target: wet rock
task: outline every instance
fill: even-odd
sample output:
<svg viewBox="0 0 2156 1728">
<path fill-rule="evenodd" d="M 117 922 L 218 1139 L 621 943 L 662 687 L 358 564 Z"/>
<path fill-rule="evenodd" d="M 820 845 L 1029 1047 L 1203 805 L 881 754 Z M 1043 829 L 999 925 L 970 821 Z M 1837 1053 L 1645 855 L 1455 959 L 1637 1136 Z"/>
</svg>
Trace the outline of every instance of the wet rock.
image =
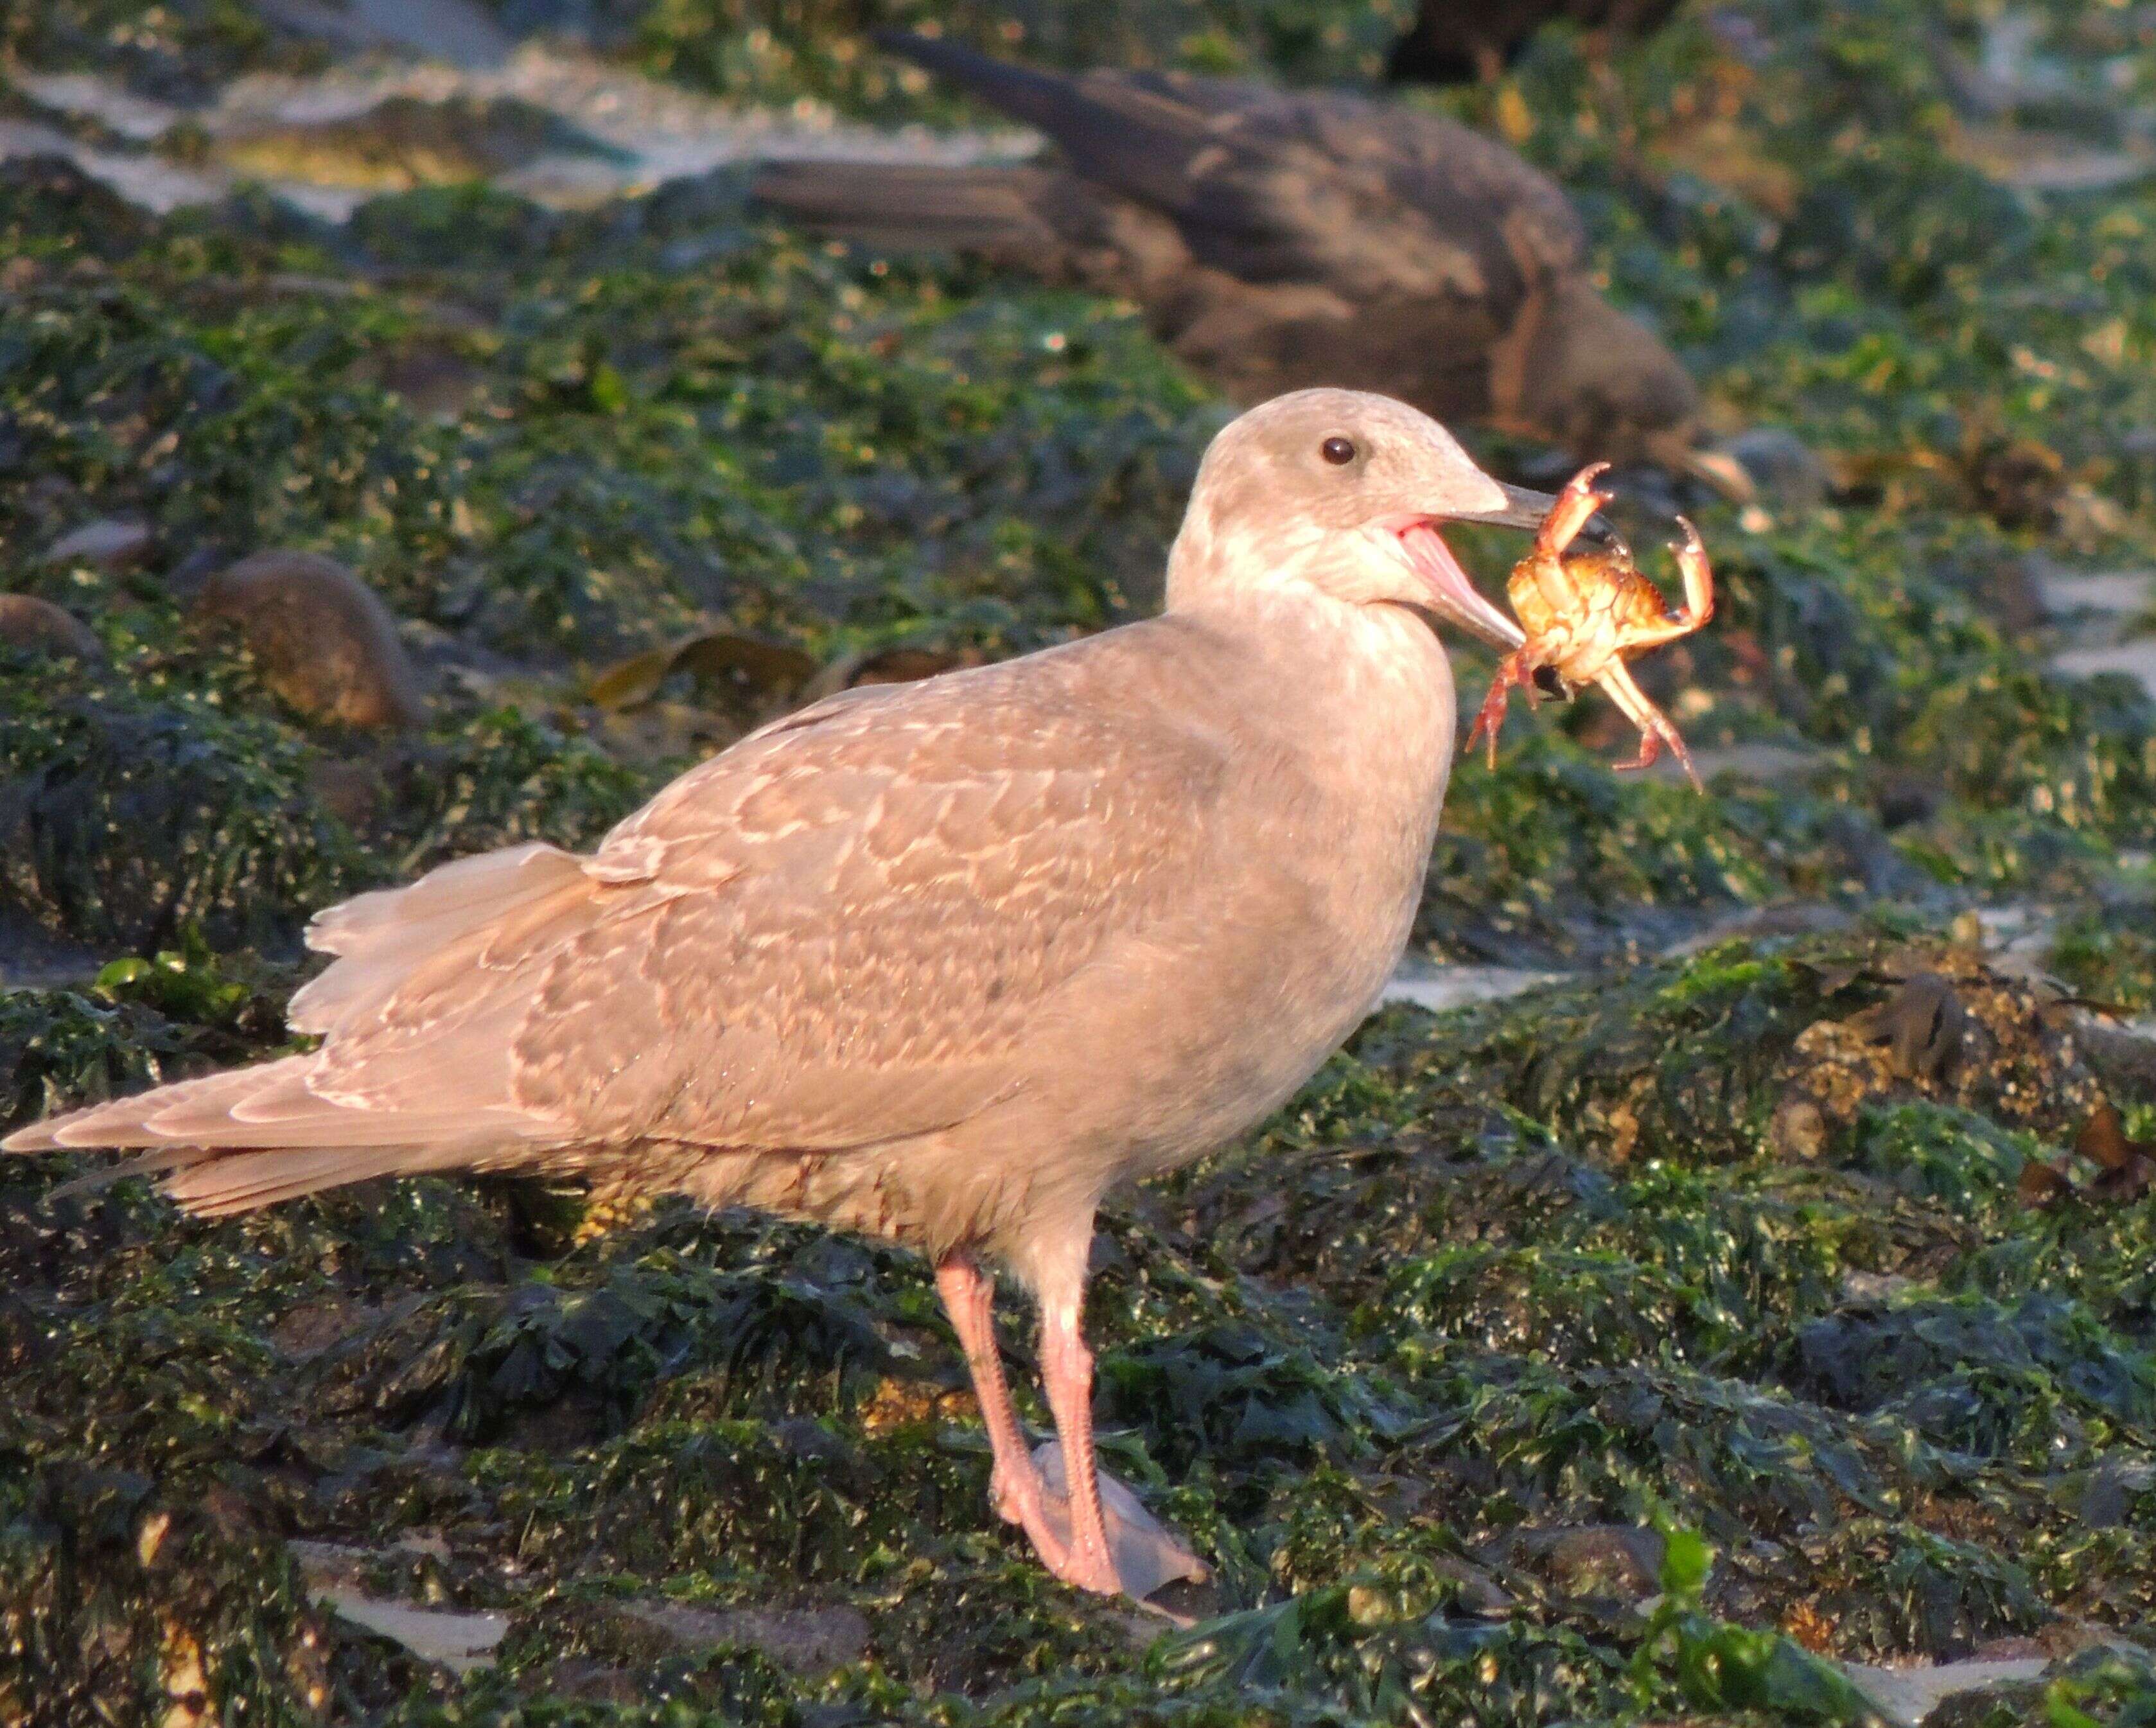
<svg viewBox="0 0 2156 1728">
<path fill-rule="evenodd" d="M 1774 1142 L 1778 1150 L 1804 1156 L 1852 1124 L 1866 1106 L 1897 1098 L 1924 1098 L 1989 1113 L 2005 1121 L 2047 1132 L 2066 1132 L 2085 1119 L 2098 1097 L 2097 1082 L 2081 1057 L 2069 1017 L 2057 1011 L 2048 991 L 1987 965 L 1968 949 L 1916 949 L 1872 972 L 1861 967 L 1841 987 L 1869 990 L 1874 999 L 1846 1017 L 1819 1020 L 1798 1035 L 1784 1068 L 1784 1091 L 1775 1107 Z"/>
<path fill-rule="evenodd" d="M 1507 1559 L 1535 1571 L 1568 1596 L 1635 1603 L 1658 1593 L 1665 1548 L 1665 1539 L 1652 1529 L 1620 1525 L 1600 1525 L 1570 1529 L 1522 1532 L 1503 1545 Z"/>
<path fill-rule="evenodd" d="M 1407 958 L 1380 992 L 1379 1005 L 1404 1002 L 1435 1013 L 1479 1002 L 1500 1000 L 1557 980 L 1560 975 L 1508 967 L 1465 965 L 1436 965 L 1412 954 Z"/>
<path fill-rule="evenodd" d="M 465 1613 L 418 1607 L 392 1599 L 370 1596 L 339 1586 L 318 1591 L 316 1599 L 333 1609 L 341 1618 L 398 1643 L 424 1661 L 439 1664 L 460 1675 L 493 1664 L 493 1652 L 506 1633 L 510 1624 L 507 1616 L 487 1612 Z"/>
<path fill-rule="evenodd" d="M 2156 572 L 2145 568 L 2087 572 L 2034 553 L 2020 562 L 2043 615 L 2047 620 L 2068 625 L 2087 623 L 2107 631 L 2156 606 Z"/>
<path fill-rule="evenodd" d="M 331 5 L 322 0 L 264 0 L 263 14 L 286 28 L 348 47 L 403 49 L 459 66 L 482 68 L 498 65 L 509 54 L 511 40 L 486 10 L 465 0 L 359 0 L 349 5 Z"/>
<path fill-rule="evenodd" d="M 2133 680 L 2153 697 L 2156 697 L 2156 636 L 2148 636 L 2115 645 L 2069 650 L 2055 656 L 2051 664 L 2059 671 L 2077 678 L 2118 674 Z"/>
<path fill-rule="evenodd" d="M 135 519 L 115 518 L 94 521 L 66 534 L 48 548 L 46 562 L 59 566 L 84 566 L 107 573 L 115 573 L 138 567 L 146 561 L 153 546 L 153 537 L 147 525 Z"/>
<path fill-rule="evenodd" d="M 869 1648 L 871 1630 L 865 1615 L 848 1607 L 708 1610 L 665 1602 L 639 1601 L 620 1604 L 617 1612 L 640 1626 L 657 1632 L 678 1649 L 690 1652 L 732 1647 L 752 1648 L 791 1672 L 805 1674 L 822 1674 L 860 1659 Z"/>
<path fill-rule="evenodd" d="M 583 156 L 617 162 L 624 157 L 547 110 L 517 98 L 456 95 L 439 102 L 402 94 L 390 96 L 362 115 L 331 120 L 272 126 L 228 136 L 218 143 L 219 153 L 230 166 L 255 174 L 326 186 L 391 189 L 492 178 L 529 166 L 546 155 Z"/>
<path fill-rule="evenodd" d="M 1970 1699 L 1970 1693 L 1996 1694 L 2004 1687 L 2037 1679 L 2049 1665 L 2041 1658 L 2012 1660 L 1974 1660 L 1941 1664 L 1918 1664 L 1894 1668 L 1851 1664 L 1844 1669 L 1880 1715 L 1899 1728 L 1913 1728 L 1928 1721 L 1945 1725 L 1950 1700 L 1958 1714 L 1950 1720 L 1974 1723 L 1993 1720 L 1985 1710 L 1971 1705 L 1999 1704 L 1999 1698 Z"/>
<path fill-rule="evenodd" d="M 102 645 L 89 627 L 62 608 L 30 595 L 0 594 L 0 647 L 19 649 L 51 656 L 69 656 L 85 661 L 101 661 L 105 658 Z"/>
<path fill-rule="evenodd" d="M 193 605 L 196 618 L 235 625 L 270 688 L 279 697 L 310 718 L 369 728 L 408 729 L 423 724 L 426 712 L 418 676 L 398 636 L 394 619 L 377 597 L 346 568 L 325 556 L 306 552 L 268 551 L 249 557 L 208 579 Z"/>
</svg>

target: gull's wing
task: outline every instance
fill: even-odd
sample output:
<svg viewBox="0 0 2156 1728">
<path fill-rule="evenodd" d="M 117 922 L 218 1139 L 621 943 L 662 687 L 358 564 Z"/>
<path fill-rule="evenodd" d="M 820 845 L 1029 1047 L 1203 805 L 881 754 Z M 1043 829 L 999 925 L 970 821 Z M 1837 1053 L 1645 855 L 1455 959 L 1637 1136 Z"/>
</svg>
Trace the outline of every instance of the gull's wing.
<svg viewBox="0 0 2156 1728">
<path fill-rule="evenodd" d="M 1226 760 L 1210 735 L 1073 696 L 1094 661 L 1149 632 L 1144 625 L 1027 661 L 836 700 L 790 719 L 681 779 L 608 838 L 589 869 L 632 893 L 657 897 L 649 933 L 630 940 L 654 988 L 625 985 L 604 938 L 565 970 L 635 1050 L 611 1086 L 649 1132 L 698 1143 L 819 1150 L 902 1138 L 958 1122 L 1018 1084 L 1028 1027 L 1060 987 L 1193 888 L 1193 862 Z M 536 1021 L 524 1047 L 527 1096 L 552 1107 L 552 1075 L 575 1085 L 574 1033 L 565 1018 Z"/>
<path fill-rule="evenodd" d="M 362 897 L 321 917 L 310 939 L 341 958 L 294 1000 L 295 1028 L 326 1035 L 319 1052 L 162 1089 L 26 1130 L 10 1147 L 146 1146 L 178 1199 L 223 1211 L 389 1170 L 541 1165 L 575 1148 L 650 1139 L 810 1152 L 898 1140 L 960 1121 L 1022 1084 L 1026 1030 L 1059 989 L 1189 892 L 1225 755 L 1203 728 L 1079 697 L 1103 659 L 1129 653 L 1140 625 L 1027 661 L 838 697 L 764 730 L 675 781 L 586 859 L 538 846 L 458 861 L 403 889 Z"/>
<path fill-rule="evenodd" d="M 1348 94 L 1288 95 L 1257 85 L 1160 73 L 1052 74 L 1009 65 L 949 42 L 891 33 L 879 39 L 1047 133 L 1078 176 L 1172 217 L 1198 262 L 1251 283 L 1322 283 L 1357 300 L 1445 297 L 1488 301 L 1502 314 L 1535 279 L 1576 269 L 1585 249 L 1583 229 L 1560 188 L 1507 148 L 1455 122 L 1399 103 L 1381 104 Z"/>
</svg>

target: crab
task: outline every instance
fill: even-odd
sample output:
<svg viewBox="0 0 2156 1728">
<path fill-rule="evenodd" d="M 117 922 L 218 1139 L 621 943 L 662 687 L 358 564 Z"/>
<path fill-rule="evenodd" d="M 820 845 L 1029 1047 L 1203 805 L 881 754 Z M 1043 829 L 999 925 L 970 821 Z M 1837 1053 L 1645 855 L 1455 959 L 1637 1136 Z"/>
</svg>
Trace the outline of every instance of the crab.
<svg viewBox="0 0 2156 1728">
<path fill-rule="evenodd" d="M 1711 567 L 1694 525 L 1679 517 L 1684 538 L 1670 547 L 1682 574 L 1686 604 L 1671 612 L 1656 588 L 1638 571 L 1623 542 L 1568 558 L 1565 551 L 1594 512 L 1611 499 L 1592 484 L 1609 465 L 1598 462 L 1581 470 L 1563 488 L 1537 534 L 1533 546 L 1508 578 L 1507 595 L 1526 634 L 1525 643 L 1503 660 L 1466 742 L 1486 733 L 1490 763 L 1495 766 L 1497 739 L 1513 687 L 1523 688 L 1532 706 L 1548 672 L 1568 697 L 1590 682 L 1599 684 L 1642 733 L 1637 758 L 1615 765 L 1621 769 L 1643 769 L 1653 763 L 1666 743 L 1682 764 L 1695 789 L 1704 789 L 1683 741 L 1669 719 L 1640 689 L 1623 662 L 1627 657 L 1696 631 L 1712 616 L 1714 594 Z"/>
</svg>

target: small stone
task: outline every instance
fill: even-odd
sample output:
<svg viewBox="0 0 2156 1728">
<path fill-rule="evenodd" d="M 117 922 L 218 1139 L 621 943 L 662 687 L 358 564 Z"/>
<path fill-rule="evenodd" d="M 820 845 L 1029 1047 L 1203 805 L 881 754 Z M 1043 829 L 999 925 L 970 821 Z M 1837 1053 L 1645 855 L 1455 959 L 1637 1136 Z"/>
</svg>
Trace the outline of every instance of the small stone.
<svg viewBox="0 0 2156 1728">
<path fill-rule="evenodd" d="M 1807 1161 L 1816 1160 L 1825 1150 L 1827 1137 L 1827 1124 L 1820 1107 L 1810 1098 L 1797 1097 L 1787 1100 L 1776 1110 L 1769 1128 L 1769 1147 L 1778 1157 Z"/>
<path fill-rule="evenodd" d="M 46 556 L 48 563 L 88 567 L 110 574 L 137 567 L 146 559 L 152 546 L 151 532 L 146 524 L 134 519 L 111 518 L 96 520 L 66 534 L 49 548 Z"/>
<path fill-rule="evenodd" d="M 196 618 L 235 625 L 270 687 L 282 700 L 311 718 L 371 728 L 410 729 L 424 723 L 425 710 L 419 676 L 398 635 L 395 620 L 381 601 L 355 574 L 328 558 L 313 553 L 275 550 L 256 553 L 208 578 L 193 606 Z"/>
<path fill-rule="evenodd" d="M 105 656 L 101 642 L 85 625 L 62 608 L 31 595 L 0 594 L 0 646 L 34 651 L 53 656 L 70 656 L 86 661 L 101 661 Z"/>
<path fill-rule="evenodd" d="M 1664 1538 L 1650 1529 L 1627 1525 L 1595 1525 L 1553 1531 L 1525 1532 L 1517 1540 L 1521 1556 L 1559 1589 L 1572 1596 L 1638 1602 L 1657 1592 L 1664 1552 Z"/>
</svg>

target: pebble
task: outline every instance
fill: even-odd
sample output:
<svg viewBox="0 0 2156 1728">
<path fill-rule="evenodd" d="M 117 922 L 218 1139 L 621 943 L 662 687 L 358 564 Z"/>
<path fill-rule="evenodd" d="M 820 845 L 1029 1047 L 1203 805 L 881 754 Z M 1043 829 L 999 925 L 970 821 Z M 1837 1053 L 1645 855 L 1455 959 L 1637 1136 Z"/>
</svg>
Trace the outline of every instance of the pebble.
<svg viewBox="0 0 2156 1728">
<path fill-rule="evenodd" d="M 110 574 L 137 567 L 146 558 L 153 542 L 148 525 L 134 519 L 110 518 L 95 521 L 74 530 L 54 543 L 47 553 L 47 562 L 54 564 L 87 566 Z"/>
</svg>

